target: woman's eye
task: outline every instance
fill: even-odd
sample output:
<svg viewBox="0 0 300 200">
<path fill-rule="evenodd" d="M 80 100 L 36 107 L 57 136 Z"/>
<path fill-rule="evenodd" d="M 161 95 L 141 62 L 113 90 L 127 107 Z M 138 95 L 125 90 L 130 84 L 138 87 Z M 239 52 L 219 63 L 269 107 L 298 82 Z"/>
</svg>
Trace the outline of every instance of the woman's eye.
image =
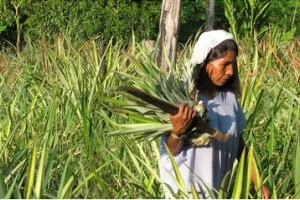
<svg viewBox="0 0 300 200">
<path fill-rule="evenodd" d="M 231 64 L 232 63 L 224 63 L 221 65 L 225 68 Z"/>
</svg>

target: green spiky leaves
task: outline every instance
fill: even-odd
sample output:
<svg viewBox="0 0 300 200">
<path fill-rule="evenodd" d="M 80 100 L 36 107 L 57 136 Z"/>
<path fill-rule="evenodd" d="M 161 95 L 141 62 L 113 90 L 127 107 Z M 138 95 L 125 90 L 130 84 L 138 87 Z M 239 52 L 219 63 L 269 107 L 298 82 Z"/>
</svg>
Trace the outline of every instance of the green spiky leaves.
<svg viewBox="0 0 300 200">
<path fill-rule="evenodd" d="M 128 124 L 119 124 L 117 130 L 107 134 L 110 135 L 120 135 L 129 134 L 134 135 L 135 139 L 146 140 L 152 140 L 163 135 L 169 135 L 172 129 L 172 126 L 169 115 L 174 115 L 178 112 L 180 103 L 185 103 L 190 106 L 195 108 L 197 112 L 197 116 L 206 120 L 205 114 L 206 109 L 202 102 L 198 102 L 190 97 L 187 86 L 183 82 L 179 72 L 172 70 L 166 74 L 157 66 L 152 61 L 152 59 L 146 56 L 140 56 L 141 60 L 138 60 L 132 56 L 127 55 L 130 62 L 135 66 L 134 70 L 122 72 L 115 72 L 118 77 L 120 78 L 122 85 L 113 91 L 120 96 L 113 98 L 109 98 L 103 99 L 106 103 L 110 103 L 109 109 L 115 113 L 119 114 L 129 119 L 130 123 Z M 212 139 L 211 135 L 201 133 L 196 129 L 197 123 L 197 119 L 195 118 L 187 132 L 187 142 L 196 145 L 209 145 Z"/>
</svg>

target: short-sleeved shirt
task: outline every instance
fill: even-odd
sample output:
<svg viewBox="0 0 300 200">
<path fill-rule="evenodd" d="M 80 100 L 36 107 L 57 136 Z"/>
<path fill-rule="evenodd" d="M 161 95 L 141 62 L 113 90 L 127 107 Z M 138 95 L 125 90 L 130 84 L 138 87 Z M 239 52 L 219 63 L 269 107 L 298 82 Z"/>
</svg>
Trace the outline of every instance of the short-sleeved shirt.
<svg viewBox="0 0 300 200">
<path fill-rule="evenodd" d="M 204 198 L 209 198 L 209 195 L 205 189 L 203 182 L 211 189 L 212 188 L 219 189 L 222 179 L 226 173 L 232 169 L 234 161 L 236 158 L 238 151 L 239 140 L 244 128 L 246 124 L 246 118 L 236 97 L 232 91 L 224 90 L 218 93 L 212 100 L 202 95 L 198 95 L 198 100 L 202 100 L 208 111 L 209 124 L 211 128 L 216 128 L 223 133 L 229 132 L 232 136 L 224 144 L 214 138 L 211 146 L 194 147 L 185 144 L 180 152 L 174 158 L 185 182 L 186 187 L 189 193 L 191 190 L 191 181 L 194 185 L 198 193 Z M 168 137 L 164 136 L 161 138 L 160 153 L 161 154 L 160 161 L 160 176 L 163 182 L 169 185 L 176 194 L 178 188 L 174 180 L 170 174 L 174 175 L 174 171 L 168 155 L 165 149 L 165 144 Z M 206 194 L 201 194 L 200 186 L 201 185 Z"/>
</svg>

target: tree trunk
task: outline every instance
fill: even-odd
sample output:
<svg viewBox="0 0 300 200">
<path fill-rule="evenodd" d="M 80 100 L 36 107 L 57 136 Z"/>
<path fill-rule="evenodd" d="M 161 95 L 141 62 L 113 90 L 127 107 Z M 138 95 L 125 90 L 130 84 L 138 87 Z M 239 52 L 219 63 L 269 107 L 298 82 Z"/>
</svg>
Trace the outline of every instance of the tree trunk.
<svg viewBox="0 0 300 200">
<path fill-rule="evenodd" d="M 206 18 L 205 27 L 205 31 L 208 31 L 213 30 L 214 23 L 215 9 L 215 0 L 206 0 Z"/>
<path fill-rule="evenodd" d="M 160 20 L 158 40 L 157 47 L 156 61 L 157 65 L 161 67 L 164 72 L 168 72 L 169 70 L 168 59 L 170 62 L 170 66 L 174 66 L 175 64 L 178 39 L 179 29 L 180 16 L 181 6 L 181 0 L 163 0 L 161 15 Z"/>
<path fill-rule="evenodd" d="M 19 9 L 19 5 L 13 1 L 12 0 L 13 7 L 14 5 L 15 12 L 15 16 L 16 30 L 17 34 L 16 43 L 16 47 L 17 55 L 19 56 L 20 45 L 20 41 L 21 27 L 20 22 Z"/>
</svg>

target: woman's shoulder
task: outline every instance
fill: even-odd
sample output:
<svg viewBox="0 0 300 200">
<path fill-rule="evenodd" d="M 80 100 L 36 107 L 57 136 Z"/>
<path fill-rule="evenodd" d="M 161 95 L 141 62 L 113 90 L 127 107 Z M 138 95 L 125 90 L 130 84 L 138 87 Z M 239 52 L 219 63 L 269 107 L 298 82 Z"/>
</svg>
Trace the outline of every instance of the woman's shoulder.
<svg viewBox="0 0 300 200">
<path fill-rule="evenodd" d="M 239 112 L 241 108 L 240 108 L 238 100 L 235 93 L 231 90 L 220 90 L 219 93 L 214 100 L 214 104 L 215 103 L 222 106 L 220 107 L 226 107 L 227 109 L 234 110 L 234 112 Z"/>
<path fill-rule="evenodd" d="M 237 99 L 236 95 L 232 90 L 226 89 L 221 89 L 223 90 L 219 90 L 218 94 L 215 99 L 218 100 L 229 101 L 233 102 L 231 101 L 237 101 Z"/>
<path fill-rule="evenodd" d="M 205 95 L 202 93 L 198 91 L 197 90 L 197 95 L 198 99 L 203 100 L 203 99 L 214 100 L 220 98 L 224 99 L 225 98 L 233 99 L 237 99 L 236 95 L 233 90 L 227 89 L 219 89 L 217 93 L 214 97 L 210 99 L 207 95 Z"/>
<path fill-rule="evenodd" d="M 235 94 L 232 90 L 224 89 L 220 89 L 217 94 L 214 98 L 210 99 L 206 96 L 200 93 L 198 93 L 197 98 L 199 102 L 201 100 L 204 104 L 205 106 L 214 105 L 220 105 L 223 107 L 230 107 L 236 110 L 238 102 Z"/>
<path fill-rule="evenodd" d="M 225 95 L 227 97 L 232 98 L 236 98 L 236 95 L 233 90 L 229 89 L 220 89 L 219 92 L 219 94 Z"/>
</svg>

